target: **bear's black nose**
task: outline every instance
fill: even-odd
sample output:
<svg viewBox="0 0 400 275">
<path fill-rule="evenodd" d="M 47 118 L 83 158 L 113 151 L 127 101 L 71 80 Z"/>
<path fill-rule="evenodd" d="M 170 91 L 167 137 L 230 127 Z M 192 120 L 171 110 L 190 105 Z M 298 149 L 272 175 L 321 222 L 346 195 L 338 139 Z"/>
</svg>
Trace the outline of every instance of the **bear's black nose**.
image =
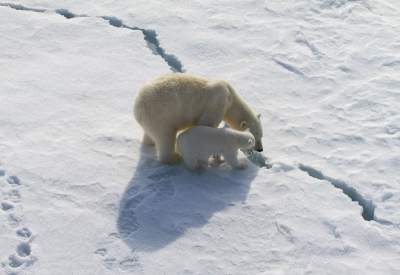
<svg viewBox="0 0 400 275">
<path fill-rule="evenodd" d="M 256 149 L 256 151 L 261 152 L 264 150 L 261 148 L 260 149 Z"/>
</svg>

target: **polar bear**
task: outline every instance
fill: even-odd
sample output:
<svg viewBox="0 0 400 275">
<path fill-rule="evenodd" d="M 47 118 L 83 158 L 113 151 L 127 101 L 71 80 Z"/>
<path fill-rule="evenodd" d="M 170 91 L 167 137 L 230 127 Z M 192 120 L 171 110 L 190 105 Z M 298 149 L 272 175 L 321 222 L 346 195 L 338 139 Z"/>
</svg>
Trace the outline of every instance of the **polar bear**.
<svg viewBox="0 0 400 275">
<path fill-rule="evenodd" d="M 155 144 L 157 152 L 158 158 L 161 162 L 170 164 L 175 162 L 180 158 L 175 149 L 177 132 L 193 126 L 201 125 L 212 127 L 217 127 L 223 119 L 231 128 L 243 131 L 248 128 L 255 138 L 255 150 L 261 152 L 263 149 L 261 140 L 263 133 L 259 117 L 254 112 L 248 105 L 234 90 L 226 81 L 220 80 L 212 80 L 192 75 L 181 73 L 174 73 L 161 76 L 146 84 L 142 87 L 137 96 L 134 103 L 134 115 L 137 121 L 144 130 L 143 143 L 148 144 Z"/>
<path fill-rule="evenodd" d="M 187 167 L 193 170 L 203 168 L 208 165 L 208 160 L 211 155 L 222 155 L 227 163 L 234 168 L 245 168 L 245 163 L 240 163 L 237 157 L 238 149 L 242 149 L 246 150 L 254 147 L 255 143 L 254 135 L 247 131 L 242 131 L 226 128 L 216 128 L 204 126 L 195 126 L 179 134 L 177 140 L 177 148 L 183 159 Z"/>
</svg>

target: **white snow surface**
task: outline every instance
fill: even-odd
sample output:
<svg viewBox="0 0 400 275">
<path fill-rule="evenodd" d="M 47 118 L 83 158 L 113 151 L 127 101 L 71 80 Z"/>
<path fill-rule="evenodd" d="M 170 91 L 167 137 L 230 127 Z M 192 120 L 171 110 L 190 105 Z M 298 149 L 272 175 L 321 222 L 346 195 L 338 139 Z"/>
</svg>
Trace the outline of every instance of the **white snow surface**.
<svg viewBox="0 0 400 275">
<path fill-rule="evenodd" d="M 400 274 L 400 2 L 392 0 L 206 1 L 78 1 L 20 0 L 0 3 L 0 274 L 68 275 L 121 274 Z M 232 171 L 223 167 L 212 167 L 204 173 L 191 173 L 182 165 L 165 167 L 155 160 L 154 149 L 141 146 L 142 130 L 132 117 L 132 103 L 137 91 L 145 81 L 172 70 L 166 61 L 177 60 L 187 72 L 214 78 L 225 78 L 262 115 L 264 152 L 274 166 L 270 170 L 250 164 L 246 170 Z M 370 221 L 363 218 L 362 207 L 334 185 L 350 190 L 353 197 L 372 207 Z M 103 16 L 113 18 L 112 25 Z M 148 36 L 150 29 L 158 36 Z"/>
</svg>

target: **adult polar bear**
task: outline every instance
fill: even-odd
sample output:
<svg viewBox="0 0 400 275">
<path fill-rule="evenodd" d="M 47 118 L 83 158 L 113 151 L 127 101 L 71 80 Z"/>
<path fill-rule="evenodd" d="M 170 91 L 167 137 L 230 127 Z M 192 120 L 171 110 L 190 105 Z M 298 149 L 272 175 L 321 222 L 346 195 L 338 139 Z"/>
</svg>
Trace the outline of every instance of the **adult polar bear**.
<svg viewBox="0 0 400 275">
<path fill-rule="evenodd" d="M 192 75 L 180 73 L 174 73 L 161 76 L 144 85 L 139 92 L 134 103 L 134 115 L 137 121 L 144 129 L 143 143 L 148 144 L 153 144 L 155 143 L 159 160 L 164 163 L 174 163 L 179 157 L 176 151 L 176 136 L 178 131 L 197 125 L 213 127 L 217 127 L 223 119 L 232 128 L 238 130 L 244 130 L 248 128 L 255 138 L 255 150 L 261 152 L 263 149 L 261 139 L 263 134 L 261 124 L 259 118 L 253 111 L 225 80 L 212 80 Z"/>
</svg>

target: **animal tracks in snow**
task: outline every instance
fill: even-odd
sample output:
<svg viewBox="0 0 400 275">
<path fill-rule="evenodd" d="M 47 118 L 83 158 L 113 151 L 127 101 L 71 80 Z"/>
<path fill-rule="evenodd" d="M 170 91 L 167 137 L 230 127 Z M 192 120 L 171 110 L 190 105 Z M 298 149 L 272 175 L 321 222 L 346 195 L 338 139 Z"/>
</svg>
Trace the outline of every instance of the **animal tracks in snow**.
<svg viewBox="0 0 400 275">
<path fill-rule="evenodd" d="M 32 254 L 31 242 L 33 241 L 33 236 L 32 232 L 28 227 L 19 227 L 23 222 L 23 215 L 22 210 L 20 188 L 22 185 L 20 179 L 16 176 L 8 175 L 5 170 L 0 169 L 0 188 L 2 196 L 0 198 L 1 211 L 3 215 L 7 215 L 8 225 L 10 229 L 10 234 L 14 230 L 15 237 L 19 240 L 14 252 L 10 254 L 6 260 L 2 260 L 1 266 L 6 274 L 15 275 L 20 273 L 33 264 L 37 259 Z"/>
<path fill-rule="evenodd" d="M 20 185 L 20 181 L 18 177 L 14 176 L 11 176 L 7 177 L 7 182 L 11 185 Z"/>
<path fill-rule="evenodd" d="M 132 272 L 141 270 L 142 266 L 139 258 L 134 251 L 128 248 L 125 254 L 118 249 L 120 242 L 123 242 L 120 234 L 125 235 L 133 234 L 142 228 L 136 213 L 138 208 L 147 200 L 150 199 L 154 202 L 159 201 L 166 201 L 173 198 L 175 194 L 175 189 L 171 181 L 172 177 L 176 176 L 179 172 L 176 168 L 162 167 L 152 167 L 151 172 L 147 173 L 146 182 L 138 184 L 127 190 L 128 195 L 120 202 L 120 213 L 118 223 L 119 233 L 111 233 L 102 241 L 98 244 L 98 248 L 93 253 L 102 260 L 103 264 L 107 269 L 114 270 L 128 271 Z"/>
<path fill-rule="evenodd" d="M 99 248 L 93 253 L 100 258 L 107 269 L 117 271 L 115 270 L 128 271 L 133 272 L 141 270 L 142 266 L 138 257 L 134 251 L 127 251 L 125 254 L 118 249 L 118 245 L 121 241 L 118 233 L 110 233 L 104 240 L 99 243 Z"/>
<path fill-rule="evenodd" d="M 167 200 L 175 195 L 175 190 L 170 178 L 177 175 L 178 171 L 173 168 L 168 168 L 162 167 L 159 169 L 147 176 L 149 183 L 143 186 L 142 185 L 138 191 L 135 187 L 128 191 L 128 195 L 120 204 L 120 218 L 118 222 L 121 232 L 129 234 L 138 230 L 140 225 L 135 214 L 137 209 L 144 200 L 151 197 L 155 201 Z"/>
<path fill-rule="evenodd" d="M 7 211 L 13 209 L 14 207 L 14 205 L 8 202 L 1 202 L 1 208 L 3 211 Z"/>
<path fill-rule="evenodd" d="M 1 191 L 2 195 L 0 199 L 0 207 L 3 213 L 8 216 L 9 225 L 12 227 L 18 226 L 21 220 L 22 220 L 20 210 L 21 195 L 20 194 L 19 188 L 21 184 L 19 179 L 15 176 L 9 176 L 4 172 L 0 178 L 1 186 Z"/>
<path fill-rule="evenodd" d="M 17 230 L 16 231 L 17 236 L 21 237 L 22 238 L 28 239 L 31 238 L 32 234 L 32 231 L 31 233 L 30 229 L 24 227 L 22 228 L 21 228 Z"/>
<path fill-rule="evenodd" d="M 29 243 L 27 242 L 21 242 L 17 247 L 17 252 L 18 256 L 23 257 L 25 257 L 30 256 L 31 252 L 31 247 Z"/>
</svg>

